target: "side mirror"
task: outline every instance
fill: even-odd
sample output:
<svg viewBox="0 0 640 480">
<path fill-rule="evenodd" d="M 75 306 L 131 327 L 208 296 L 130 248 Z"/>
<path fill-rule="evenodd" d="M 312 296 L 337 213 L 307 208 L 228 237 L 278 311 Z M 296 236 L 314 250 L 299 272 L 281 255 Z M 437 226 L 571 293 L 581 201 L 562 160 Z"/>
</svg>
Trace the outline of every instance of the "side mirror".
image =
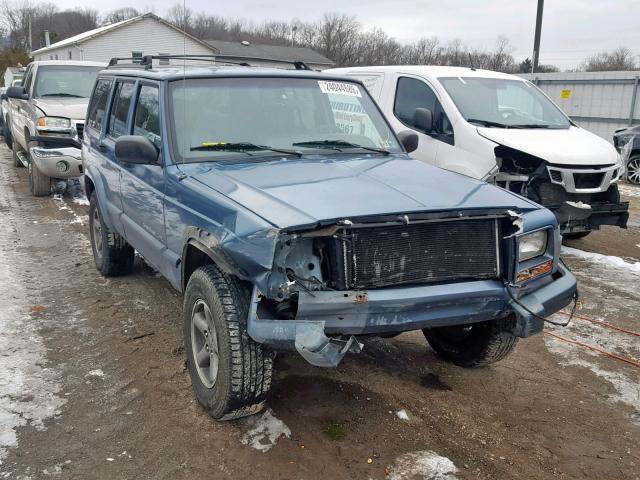
<svg viewBox="0 0 640 480">
<path fill-rule="evenodd" d="M 424 108 L 417 108 L 414 113 L 413 118 L 413 124 L 415 128 L 426 133 L 432 132 L 433 126 L 433 115 L 430 109 Z"/>
<path fill-rule="evenodd" d="M 26 92 L 25 88 L 22 86 L 9 86 L 6 91 L 6 95 L 8 98 L 12 98 L 26 100 L 30 97 L 28 95 Z"/>
<path fill-rule="evenodd" d="M 124 163 L 147 165 L 157 165 L 159 153 L 155 145 L 148 139 L 142 136 L 130 135 L 126 135 L 118 138 L 115 144 L 115 154 L 117 159 Z"/>
<path fill-rule="evenodd" d="M 398 138 L 405 149 L 409 153 L 413 152 L 418 148 L 419 140 L 419 136 L 415 132 L 408 130 L 404 130 L 397 134 Z"/>
</svg>

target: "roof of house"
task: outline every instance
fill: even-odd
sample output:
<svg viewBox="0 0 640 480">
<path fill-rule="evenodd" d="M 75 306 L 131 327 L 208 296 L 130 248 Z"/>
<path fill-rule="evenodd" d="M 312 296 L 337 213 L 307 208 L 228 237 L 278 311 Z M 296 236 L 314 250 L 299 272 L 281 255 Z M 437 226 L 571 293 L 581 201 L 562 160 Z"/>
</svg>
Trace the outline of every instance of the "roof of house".
<svg viewBox="0 0 640 480">
<path fill-rule="evenodd" d="M 95 37 L 102 35 L 127 25 L 132 24 L 147 18 L 151 18 L 173 29 L 178 31 L 193 40 L 208 48 L 212 49 L 212 46 L 185 32 L 176 26 L 152 13 L 148 13 L 142 15 L 87 31 L 52 44 L 50 46 L 41 48 L 32 52 L 31 55 L 41 54 L 48 51 L 84 42 Z"/>
<path fill-rule="evenodd" d="M 233 42 L 213 40 L 205 40 L 205 42 L 217 50 L 220 55 L 227 55 L 239 58 L 260 60 L 258 59 L 289 62 L 300 61 L 307 63 L 333 66 L 334 62 L 315 51 L 309 48 L 272 45 L 256 44 L 245 42 Z"/>
</svg>

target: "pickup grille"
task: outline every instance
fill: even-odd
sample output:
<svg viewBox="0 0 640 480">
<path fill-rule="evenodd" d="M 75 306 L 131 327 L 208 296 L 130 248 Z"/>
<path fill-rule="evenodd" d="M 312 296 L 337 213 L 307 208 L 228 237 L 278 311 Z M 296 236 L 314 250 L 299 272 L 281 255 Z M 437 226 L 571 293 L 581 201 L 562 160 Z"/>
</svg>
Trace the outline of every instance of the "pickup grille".
<svg viewBox="0 0 640 480">
<path fill-rule="evenodd" d="M 499 276 L 497 237 L 497 219 L 464 219 L 460 220 L 378 227 L 362 227 L 347 229 L 333 239 L 332 260 L 332 282 L 338 290 L 369 289 L 402 285 L 494 278 Z"/>
</svg>

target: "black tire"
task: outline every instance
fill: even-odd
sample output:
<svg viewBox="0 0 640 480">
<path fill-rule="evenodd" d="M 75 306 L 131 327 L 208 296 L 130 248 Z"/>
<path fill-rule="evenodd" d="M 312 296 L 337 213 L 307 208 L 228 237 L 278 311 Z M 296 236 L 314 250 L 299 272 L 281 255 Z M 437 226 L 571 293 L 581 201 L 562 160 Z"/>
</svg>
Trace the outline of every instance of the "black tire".
<svg viewBox="0 0 640 480">
<path fill-rule="evenodd" d="M 96 267 L 104 277 L 119 276 L 129 274 L 133 268 L 135 250 L 118 234 L 110 231 L 104 222 L 95 192 L 91 194 L 89 210 L 89 224 L 92 249 Z"/>
<path fill-rule="evenodd" d="M 10 149 L 13 147 L 13 140 L 12 136 L 11 131 L 7 122 L 4 123 L 2 131 L 5 143 Z"/>
<path fill-rule="evenodd" d="M 38 169 L 37 165 L 30 160 L 28 169 L 30 190 L 33 196 L 48 196 L 51 192 L 51 178 L 47 176 Z"/>
<path fill-rule="evenodd" d="M 17 142 L 12 142 L 12 157 L 14 166 L 18 168 L 24 167 L 24 166 L 21 160 L 19 159 L 18 154 L 21 150 L 19 147 Z"/>
<path fill-rule="evenodd" d="M 509 317 L 465 325 L 423 329 L 423 333 L 429 344 L 441 358 L 462 367 L 471 368 L 482 367 L 503 359 L 514 349 L 518 339 L 510 331 L 515 325 L 515 319 L 510 315 Z"/>
<path fill-rule="evenodd" d="M 271 383 L 274 356 L 272 350 L 254 341 L 247 333 L 246 324 L 250 301 L 250 289 L 237 279 L 220 271 L 216 266 L 211 264 L 199 268 L 191 275 L 185 291 L 184 302 L 184 333 L 187 364 L 195 394 L 200 404 L 206 409 L 210 416 L 218 420 L 231 420 L 257 413 L 263 408 Z M 206 321 L 204 330 L 198 327 L 195 318 L 201 312 Z M 196 351 L 203 353 L 198 363 Z"/>
<path fill-rule="evenodd" d="M 562 234 L 563 239 L 574 240 L 583 238 L 587 236 L 592 232 L 588 231 L 586 232 L 571 232 Z"/>
</svg>

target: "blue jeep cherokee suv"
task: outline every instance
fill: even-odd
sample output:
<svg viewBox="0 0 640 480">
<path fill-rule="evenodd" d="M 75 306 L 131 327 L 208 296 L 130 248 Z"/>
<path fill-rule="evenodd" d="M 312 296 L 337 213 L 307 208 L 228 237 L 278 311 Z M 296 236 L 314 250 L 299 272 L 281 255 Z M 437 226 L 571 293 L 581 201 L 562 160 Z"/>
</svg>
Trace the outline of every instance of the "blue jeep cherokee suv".
<svg viewBox="0 0 640 480">
<path fill-rule="evenodd" d="M 553 213 L 506 190 L 411 159 L 406 153 L 417 147 L 416 134 L 406 132 L 396 136 L 361 82 L 302 69 L 284 70 L 209 64 L 202 66 L 155 66 L 147 56 L 139 65 L 114 62 L 98 76 L 88 111 L 82 150 L 86 193 L 90 200 L 90 233 L 96 266 L 105 277 L 131 272 L 135 249 L 184 295 L 184 339 L 188 366 L 197 399 L 215 419 L 230 419 L 260 411 L 270 386 L 274 351 L 293 348 L 315 366 L 336 366 L 347 351 L 359 351 L 364 336 L 391 336 L 405 331 L 422 330 L 431 347 L 443 358 L 464 367 L 481 366 L 505 357 L 518 340 L 543 330 L 543 318 L 570 303 L 576 292 L 575 277 L 559 262 L 560 236 Z M 415 121 L 426 126 L 437 120 L 418 108 Z"/>
</svg>

